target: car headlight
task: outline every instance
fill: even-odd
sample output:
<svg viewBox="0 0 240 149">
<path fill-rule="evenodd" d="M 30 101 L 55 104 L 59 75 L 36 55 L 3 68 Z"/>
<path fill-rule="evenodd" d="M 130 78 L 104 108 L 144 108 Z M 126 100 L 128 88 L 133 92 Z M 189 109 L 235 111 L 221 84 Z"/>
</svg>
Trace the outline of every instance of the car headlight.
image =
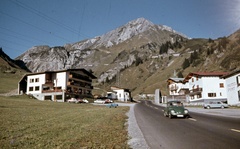
<svg viewBox="0 0 240 149">
<path fill-rule="evenodd" d="M 186 108 L 184 111 L 185 114 L 188 114 L 188 110 Z"/>
<path fill-rule="evenodd" d="M 173 115 L 175 115 L 176 114 L 174 110 L 172 110 L 169 112 Z"/>
</svg>

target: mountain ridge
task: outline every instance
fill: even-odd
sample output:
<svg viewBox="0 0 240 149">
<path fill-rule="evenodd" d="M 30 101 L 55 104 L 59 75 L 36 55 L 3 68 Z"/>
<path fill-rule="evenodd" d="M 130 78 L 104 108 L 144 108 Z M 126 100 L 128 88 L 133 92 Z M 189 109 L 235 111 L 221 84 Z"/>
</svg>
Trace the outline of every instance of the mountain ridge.
<svg viewBox="0 0 240 149">
<path fill-rule="evenodd" d="M 94 38 L 81 41 L 56 47 L 42 46 L 34 46 L 15 59 L 24 62 L 29 70 L 33 72 L 52 70 L 58 70 L 72 68 L 84 68 L 94 73 L 99 79 L 93 84 L 103 90 L 109 90 L 111 86 L 117 86 L 130 89 L 134 95 L 145 93 L 154 93 L 155 88 L 160 88 L 164 94 L 168 94 L 165 86 L 165 82 L 168 78 L 173 76 L 174 72 L 181 77 L 192 71 L 230 71 L 239 68 L 240 65 L 238 57 L 239 44 L 239 31 L 227 37 L 223 37 L 215 40 L 209 39 L 191 39 L 167 26 L 161 25 L 156 25 L 149 21 L 143 18 L 138 18 L 100 36 Z"/>
</svg>

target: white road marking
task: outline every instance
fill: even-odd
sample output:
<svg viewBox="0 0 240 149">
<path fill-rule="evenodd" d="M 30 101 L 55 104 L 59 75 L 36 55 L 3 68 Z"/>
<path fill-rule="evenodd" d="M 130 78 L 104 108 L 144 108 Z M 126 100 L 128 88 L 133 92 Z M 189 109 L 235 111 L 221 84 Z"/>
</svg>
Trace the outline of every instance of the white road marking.
<svg viewBox="0 0 240 149">
<path fill-rule="evenodd" d="M 196 121 L 198 120 L 191 118 L 189 118 L 189 119 L 189 120 Z"/>
<path fill-rule="evenodd" d="M 156 106 L 155 109 L 158 109 Z"/>
<path fill-rule="evenodd" d="M 239 132 L 240 134 L 240 130 L 235 129 L 231 129 L 232 131 Z"/>
</svg>

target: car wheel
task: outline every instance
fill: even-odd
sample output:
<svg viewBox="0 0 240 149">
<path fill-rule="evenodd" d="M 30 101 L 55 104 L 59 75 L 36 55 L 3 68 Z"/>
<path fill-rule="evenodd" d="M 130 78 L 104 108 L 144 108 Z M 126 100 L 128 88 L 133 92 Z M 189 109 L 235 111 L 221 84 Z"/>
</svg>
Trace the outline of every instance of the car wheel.
<svg viewBox="0 0 240 149">
<path fill-rule="evenodd" d="M 207 109 L 210 109 L 212 107 L 208 106 L 207 105 Z"/>
<path fill-rule="evenodd" d="M 169 117 L 170 120 L 172 118 L 172 116 L 169 112 L 168 118 Z"/>
<path fill-rule="evenodd" d="M 167 117 L 168 117 L 167 113 L 165 112 L 164 111 L 164 116 Z"/>
</svg>

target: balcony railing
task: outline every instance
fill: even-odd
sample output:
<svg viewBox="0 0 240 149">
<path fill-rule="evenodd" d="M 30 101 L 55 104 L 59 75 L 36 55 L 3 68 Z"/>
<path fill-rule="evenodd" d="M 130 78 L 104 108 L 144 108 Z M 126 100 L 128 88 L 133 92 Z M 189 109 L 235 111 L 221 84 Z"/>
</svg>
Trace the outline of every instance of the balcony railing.
<svg viewBox="0 0 240 149">
<path fill-rule="evenodd" d="M 72 85 L 73 86 L 80 87 L 88 89 L 92 89 L 94 88 L 90 85 L 83 84 L 79 83 L 72 82 L 68 82 L 67 84 L 68 86 Z"/>
<path fill-rule="evenodd" d="M 202 92 L 202 88 L 196 88 L 191 90 L 189 91 L 191 92 Z"/>
<path fill-rule="evenodd" d="M 177 86 L 171 86 L 170 89 L 171 91 L 175 91 L 178 90 L 179 87 Z"/>
<path fill-rule="evenodd" d="M 199 96 L 202 92 L 202 88 L 197 88 L 190 90 L 190 93 L 188 94 L 193 95 L 198 95 L 199 93 Z"/>
<path fill-rule="evenodd" d="M 51 89 L 47 90 L 42 90 L 42 93 L 46 93 L 57 92 L 63 92 L 63 90 L 61 89 Z"/>
</svg>

